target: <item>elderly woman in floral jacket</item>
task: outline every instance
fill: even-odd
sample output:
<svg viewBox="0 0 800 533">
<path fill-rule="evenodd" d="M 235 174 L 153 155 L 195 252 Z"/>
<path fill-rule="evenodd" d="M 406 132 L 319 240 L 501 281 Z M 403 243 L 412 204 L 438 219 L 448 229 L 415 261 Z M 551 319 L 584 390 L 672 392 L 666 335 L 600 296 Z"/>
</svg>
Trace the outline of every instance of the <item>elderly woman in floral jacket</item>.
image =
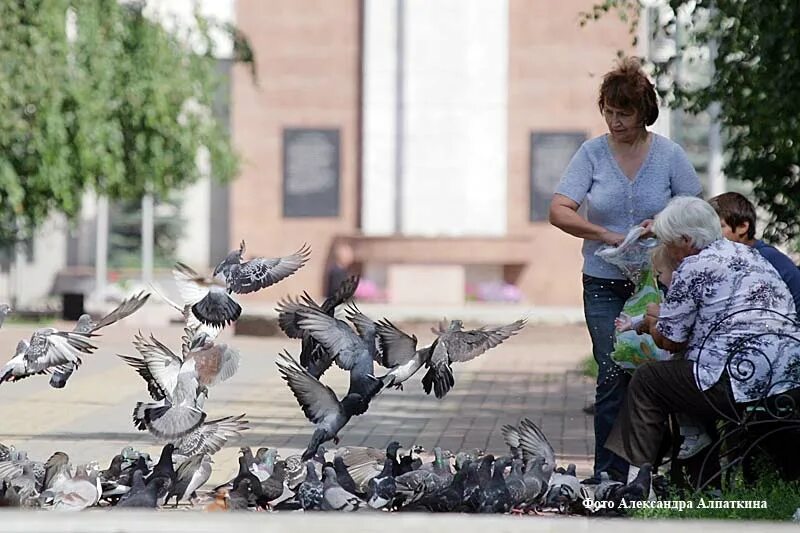
<svg viewBox="0 0 800 533">
<path fill-rule="evenodd" d="M 706 201 L 692 197 L 676 197 L 655 218 L 653 230 L 678 265 L 662 306 L 650 306 L 640 330 L 650 333 L 659 347 L 674 353 L 685 352 L 685 358 L 648 363 L 636 369 L 624 403 L 605 447 L 630 462 L 629 478 L 633 478 L 644 463 L 656 463 L 668 414 L 685 413 L 708 419 L 716 418 L 721 413 L 733 416 L 737 404 L 744 404 L 800 387 L 800 343 L 786 336 L 800 337 L 793 297 L 777 271 L 755 249 L 723 238 L 718 215 Z M 738 349 L 730 359 L 732 346 L 746 339 L 744 349 Z"/>
</svg>

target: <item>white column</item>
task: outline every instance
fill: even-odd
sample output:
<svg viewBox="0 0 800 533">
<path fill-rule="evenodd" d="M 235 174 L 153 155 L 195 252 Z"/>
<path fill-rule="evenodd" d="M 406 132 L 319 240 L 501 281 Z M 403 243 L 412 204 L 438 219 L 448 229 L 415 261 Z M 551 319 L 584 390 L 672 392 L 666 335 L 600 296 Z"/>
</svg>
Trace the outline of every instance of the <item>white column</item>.
<svg viewBox="0 0 800 533">
<path fill-rule="evenodd" d="M 143 283 L 151 283 L 153 279 L 154 241 L 154 200 L 152 194 L 145 194 L 142 199 L 142 265 L 141 274 Z"/>
<path fill-rule="evenodd" d="M 101 195 L 96 197 L 96 239 L 95 246 L 96 250 L 95 257 L 95 296 L 102 297 L 106 290 L 107 278 L 107 263 L 108 249 L 109 227 L 109 206 L 107 197 Z"/>
</svg>

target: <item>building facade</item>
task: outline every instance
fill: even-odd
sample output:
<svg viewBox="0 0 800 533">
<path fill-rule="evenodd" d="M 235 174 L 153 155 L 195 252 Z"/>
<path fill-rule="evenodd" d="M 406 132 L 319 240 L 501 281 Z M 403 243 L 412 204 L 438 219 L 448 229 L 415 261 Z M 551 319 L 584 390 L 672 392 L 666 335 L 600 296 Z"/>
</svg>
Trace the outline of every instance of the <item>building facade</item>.
<svg viewBox="0 0 800 533">
<path fill-rule="evenodd" d="M 257 61 L 257 82 L 245 66 L 234 66 L 231 81 L 231 131 L 244 162 L 241 175 L 230 187 L 230 242 L 245 238 L 252 253 L 281 256 L 308 242 L 314 255 L 306 267 L 280 285 L 280 294 L 309 290 L 318 296 L 334 242 L 350 242 L 363 275 L 384 288 L 391 302 L 461 303 L 470 284 L 488 280 L 514 283 L 532 305 L 578 305 L 581 300 L 579 241 L 550 226 L 546 219 L 548 202 L 559 176 L 581 141 L 606 131 L 596 101 L 601 75 L 612 67 L 618 49 L 631 51 L 628 27 L 614 16 L 580 27 L 579 12 L 592 8 L 591 0 L 237 0 L 235 10 L 237 24 L 251 41 Z M 251 298 L 274 300 L 280 295 L 268 289 Z"/>
</svg>

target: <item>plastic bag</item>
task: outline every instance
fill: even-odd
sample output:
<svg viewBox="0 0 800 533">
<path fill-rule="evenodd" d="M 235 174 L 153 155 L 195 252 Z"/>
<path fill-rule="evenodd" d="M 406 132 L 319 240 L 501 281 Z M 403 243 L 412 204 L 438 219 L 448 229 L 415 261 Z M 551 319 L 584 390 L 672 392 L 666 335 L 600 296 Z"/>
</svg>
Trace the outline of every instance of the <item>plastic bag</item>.
<svg viewBox="0 0 800 533">
<path fill-rule="evenodd" d="M 639 225 L 630 230 L 621 244 L 617 246 L 605 245 L 600 248 L 594 253 L 605 261 L 619 268 L 629 280 L 638 285 L 643 272 L 650 267 L 650 252 L 659 242 L 654 238 L 641 238 L 645 230 Z"/>
<path fill-rule="evenodd" d="M 671 358 L 670 352 L 658 348 L 650 334 L 639 334 L 633 329 L 616 333 L 614 347 L 611 358 L 616 364 L 627 370 L 633 370 L 643 363 L 649 361 L 667 360 Z M 648 304 L 652 303 L 660 304 L 662 300 L 661 292 L 658 287 L 651 267 L 647 265 L 639 274 L 639 282 L 634 293 L 624 304 L 622 314 L 630 318 L 638 317 L 644 315 Z"/>
</svg>

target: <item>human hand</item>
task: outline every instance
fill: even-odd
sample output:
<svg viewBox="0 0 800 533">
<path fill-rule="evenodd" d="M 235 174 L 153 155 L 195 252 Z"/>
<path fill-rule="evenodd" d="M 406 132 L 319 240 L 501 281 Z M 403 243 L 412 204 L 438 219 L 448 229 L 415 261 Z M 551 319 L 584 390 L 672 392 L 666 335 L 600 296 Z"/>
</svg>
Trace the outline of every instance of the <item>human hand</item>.
<svg viewBox="0 0 800 533">
<path fill-rule="evenodd" d="M 600 238 L 602 242 L 611 246 L 617 246 L 623 242 L 625 238 L 625 236 L 621 234 L 607 230 L 601 234 Z"/>
<path fill-rule="evenodd" d="M 619 317 L 615 318 L 614 323 L 616 331 L 621 333 L 633 329 L 632 321 L 630 316 L 625 313 L 621 313 Z"/>
<path fill-rule="evenodd" d="M 645 230 L 641 237 L 642 238 L 647 238 L 655 236 L 652 231 L 653 219 L 646 219 L 639 225 Z"/>
</svg>

